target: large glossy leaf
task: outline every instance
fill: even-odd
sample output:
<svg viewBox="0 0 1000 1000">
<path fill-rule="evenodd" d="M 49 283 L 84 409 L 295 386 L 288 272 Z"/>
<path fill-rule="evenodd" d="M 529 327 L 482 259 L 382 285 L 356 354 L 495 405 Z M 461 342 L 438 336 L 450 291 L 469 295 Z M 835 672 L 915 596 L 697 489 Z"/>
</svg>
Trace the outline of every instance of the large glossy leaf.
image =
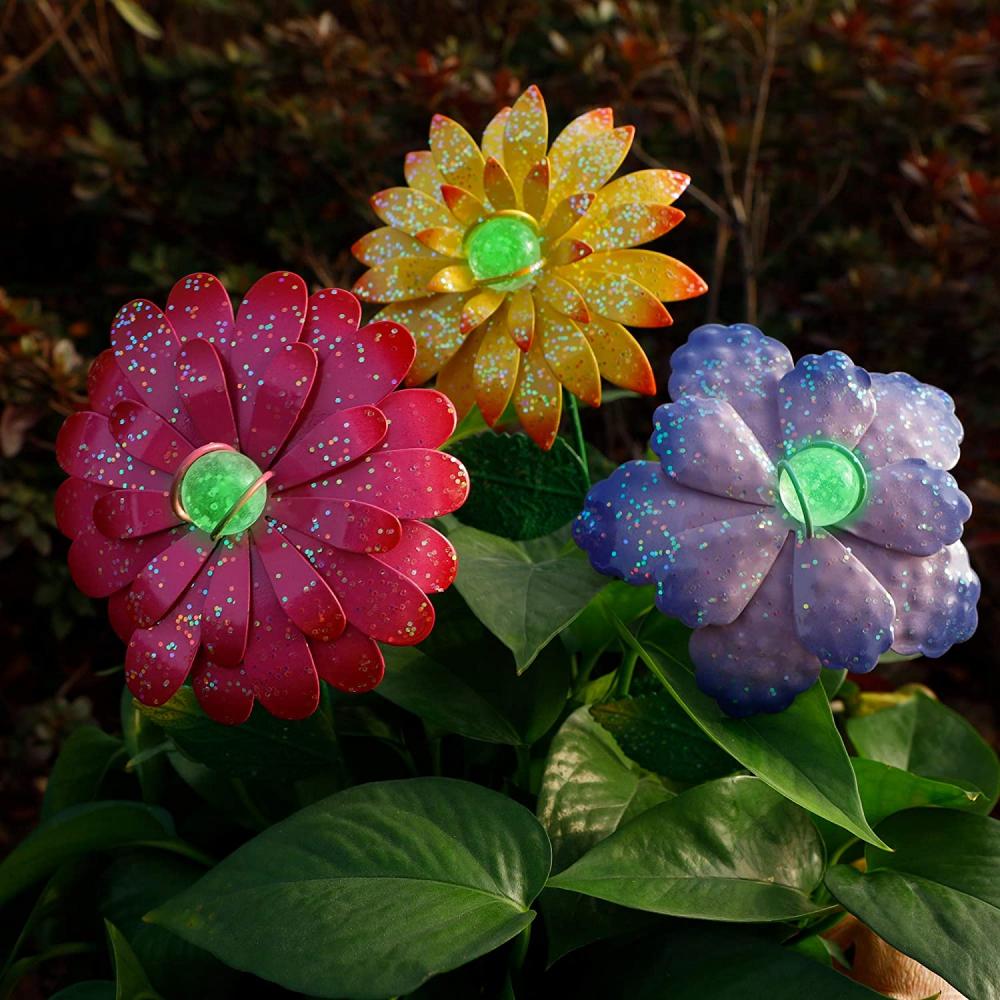
<svg viewBox="0 0 1000 1000">
<path fill-rule="evenodd" d="M 142 713 L 171 738 L 181 752 L 191 759 L 230 776 L 284 782 L 290 782 L 319 771 L 336 771 L 342 767 L 341 755 L 329 717 L 322 708 L 309 717 L 299 721 L 280 720 L 257 705 L 249 720 L 239 726 L 226 726 L 213 721 L 202 712 L 192 689 L 184 687 L 161 707 L 141 707 Z"/>
<path fill-rule="evenodd" d="M 967 720 L 939 702 L 919 693 L 902 704 L 869 715 L 852 718 L 847 723 L 848 735 L 861 756 L 930 778 L 972 785 L 984 792 L 980 808 L 988 814 L 1000 793 L 1000 763 L 996 754 Z"/>
<path fill-rule="evenodd" d="M 573 651 L 592 656 L 598 654 L 611 644 L 619 642 L 619 635 L 615 623 L 615 619 L 628 623 L 651 610 L 654 604 L 654 586 L 636 587 L 619 580 L 613 580 L 597 594 L 562 634 L 562 638 Z"/>
<path fill-rule="evenodd" d="M 41 819 L 46 821 L 64 808 L 90 801 L 96 797 L 105 776 L 114 764 L 124 759 L 124 749 L 122 741 L 105 733 L 95 726 L 86 726 L 74 731 L 63 745 L 48 781 L 41 809 Z"/>
<path fill-rule="evenodd" d="M 822 879 L 824 859 L 822 842 L 807 813 L 752 776 L 737 775 L 703 784 L 645 812 L 594 847 L 578 861 L 549 881 L 551 885 L 656 913 L 729 921 L 756 922 L 794 919 L 823 910 L 808 897 Z"/>
<path fill-rule="evenodd" d="M 838 901 L 891 945 L 934 971 L 965 995 L 978 1000 L 996 1000 L 1000 995 L 1000 828 L 1000 822 L 987 817 L 946 810 L 914 810 L 895 815 L 879 826 L 880 835 L 896 849 L 891 853 L 870 847 L 866 849 L 867 870 L 863 875 L 851 866 L 839 865 L 828 870 L 826 884 Z"/>
<path fill-rule="evenodd" d="M 116 986 L 114 982 L 107 980 L 88 980 L 73 984 L 59 991 L 51 996 L 50 1000 L 116 1000 Z"/>
<path fill-rule="evenodd" d="M 477 618 L 513 652 L 518 671 L 526 669 L 552 638 L 577 617 L 590 601 L 608 583 L 607 579 L 594 571 L 582 551 L 563 533 L 529 542 L 518 543 L 462 525 L 451 519 L 444 519 L 448 536 L 458 550 L 459 570 L 455 585 Z"/>
<path fill-rule="evenodd" d="M 549 451 L 542 451 L 525 435 L 498 434 L 488 431 L 448 444 L 447 450 L 463 462 L 470 473 L 471 487 L 468 499 L 455 516 L 464 524 L 510 539 L 530 539 L 549 534 L 564 526 L 576 516 L 583 506 L 588 486 L 586 474 L 577 456 L 563 439 L 557 438 Z"/>
<path fill-rule="evenodd" d="M 865 819 L 853 767 L 835 724 L 824 688 L 818 684 L 798 696 L 789 708 L 777 714 L 761 714 L 741 719 L 728 718 L 713 700 L 699 690 L 689 661 L 650 642 L 640 642 L 621 624 L 620 635 L 635 649 L 652 672 L 705 733 L 734 758 L 785 797 L 868 842 L 884 846 Z"/>
<path fill-rule="evenodd" d="M 209 872 L 200 881 L 148 917 L 229 964 L 295 990 L 322 997 L 380 998 L 409 992 L 432 975 L 461 965 L 509 940 L 529 924 L 535 915 L 528 907 L 543 886 L 550 868 L 550 848 L 544 829 L 526 809 L 502 795 L 470 783 L 442 778 L 424 778 L 356 786 L 309 806 L 250 841 Z"/>
</svg>

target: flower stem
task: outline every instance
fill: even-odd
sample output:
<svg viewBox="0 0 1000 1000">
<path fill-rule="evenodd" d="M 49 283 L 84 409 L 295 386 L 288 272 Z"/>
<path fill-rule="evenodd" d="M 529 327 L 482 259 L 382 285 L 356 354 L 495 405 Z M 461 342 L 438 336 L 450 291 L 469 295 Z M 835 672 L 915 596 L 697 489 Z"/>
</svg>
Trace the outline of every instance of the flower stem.
<svg viewBox="0 0 1000 1000">
<path fill-rule="evenodd" d="M 630 650 L 626 652 L 618 669 L 615 685 L 615 694 L 619 697 L 623 698 L 628 697 L 636 663 L 639 654 L 634 650 Z"/>
<path fill-rule="evenodd" d="M 587 459 L 586 445 L 579 412 L 579 406 L 576 398 L 570 391 L 566 390 L 565 395 L 575 438 L 577 455 L 583 469 L 586 483 L 588 490 L 591 484 Z"/>
</svg>

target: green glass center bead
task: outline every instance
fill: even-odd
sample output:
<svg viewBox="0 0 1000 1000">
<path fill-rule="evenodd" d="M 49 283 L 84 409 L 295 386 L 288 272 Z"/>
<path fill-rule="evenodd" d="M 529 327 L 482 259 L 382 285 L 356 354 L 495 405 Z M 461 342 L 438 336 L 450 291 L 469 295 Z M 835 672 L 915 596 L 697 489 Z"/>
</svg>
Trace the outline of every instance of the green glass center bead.
<svg viewBox="0 0 1000 1000">
<path fill-rule="evenodd" d="M 502 291 L 514 290 L 527 284 L 532 280 L 535 266 L 541 261 L 542 254 L 539 234 L 530 219 L 514 215 L 497 215 L 479 224 L 467 235 L 465 247 L 468 264 L 476 279 Z"/>
<path fill-rule="evenodd" d="M 867 491 L 866 474 L 858 459 L 847 449 L 839 445 L 827 443 L 818 443 L 804 448 L 779 464 L 778 492 L 781 502 L 788 513 L 797 520 L 813 527 L 822 527 L 838 523 L 855 511 L 863 501 Z"/>
<path fill-rule="evenodd" d="M 262 484 L 220 529 L 220 524 L 252 484 L 260 478 L 262 472 L 251 459 L 235 451 L 221 450 L 209 452 L 197 458 L 183 474 L 180 489 L 180 500 L 191 521 L 198 527 L 210 533 L 225 535 L 235 534 L 249 528 L 262 514 L 267 498 L 267 488 Z"/>
</svg>

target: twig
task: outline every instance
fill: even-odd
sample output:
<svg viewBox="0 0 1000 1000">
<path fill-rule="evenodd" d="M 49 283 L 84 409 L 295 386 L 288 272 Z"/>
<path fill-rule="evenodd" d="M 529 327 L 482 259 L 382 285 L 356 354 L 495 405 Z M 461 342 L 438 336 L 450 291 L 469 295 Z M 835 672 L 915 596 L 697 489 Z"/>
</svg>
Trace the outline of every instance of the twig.
<svg viewBox="0 0 1000 1000">
<path fill-rule="evenodd" d="M 58 33 L 54 32 L 28 55 L 22 59 L 10 70 L 0 78 L 0 89 L 8 85 L 33 66 L 44 57 L 51 47 L 61 40 Z M 89 0 L 78 0 L 65 18 L 60 23 L 60 28 L 64 31 L 75 21 Z"/>
</svg>

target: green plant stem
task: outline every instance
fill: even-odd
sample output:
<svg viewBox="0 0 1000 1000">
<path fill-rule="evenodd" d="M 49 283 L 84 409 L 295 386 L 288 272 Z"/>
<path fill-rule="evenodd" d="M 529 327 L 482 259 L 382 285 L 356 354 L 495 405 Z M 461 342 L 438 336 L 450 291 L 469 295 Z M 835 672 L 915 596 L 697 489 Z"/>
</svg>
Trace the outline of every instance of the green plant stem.
<svg viewBox="0 0 1000 1000">
<path fill-rule="evenodd" d="M 579 407 L 576 397 L 566 389 L 565 395 L 576 442 L 575 449 L 583 469 L 588 490 L 591 484 L 587 457 L 586 445 L 579 412 Z"/>
<path fill-rule="evenodd" d="M 628 697 L 638 655 L 637 651 L 633 650 L 629 650 L 624 655 L 617 672 L 615 687 L 616 696 L 622 698 Z"/>
</svg>

